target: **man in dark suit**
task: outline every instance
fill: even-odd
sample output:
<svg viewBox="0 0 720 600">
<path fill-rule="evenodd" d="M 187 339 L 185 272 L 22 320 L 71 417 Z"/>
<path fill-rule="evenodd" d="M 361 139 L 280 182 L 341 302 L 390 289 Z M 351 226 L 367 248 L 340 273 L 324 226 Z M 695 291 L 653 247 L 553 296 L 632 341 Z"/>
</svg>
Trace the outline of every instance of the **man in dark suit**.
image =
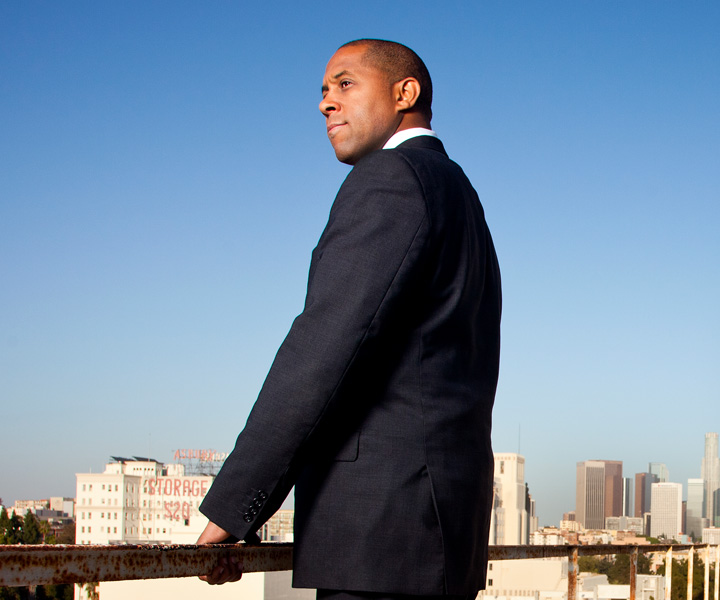
<svg viewBox="0 0 720 600">
<path fill-rule="evenodd" d="M 495 253 L 478 196 L 458 165 L 451 161 L 430 127 L 432 84 L 424 64 L 414 52 L 399 44 L 376 40 L 360 40 L 341 47 L 327 64 L 320 106 L 337 159 L 354 166 L 337 195 L 327 225 L 312 256 L 305 306 L 280 348 L 245 427 L 200 508 L 210 521 L 198 543 L 219 543 L 233 538 L 250 540 L 295 485 L 294 586 L 318 588 L 318 598 L 427 596 L 473 597 L 485 583 L 493 472 L 490 430 L 499 359 L 500 277 Z M 226 562 L 204 579 L 214 584 L 236 579 L 241 574 Z"/>
</svg>

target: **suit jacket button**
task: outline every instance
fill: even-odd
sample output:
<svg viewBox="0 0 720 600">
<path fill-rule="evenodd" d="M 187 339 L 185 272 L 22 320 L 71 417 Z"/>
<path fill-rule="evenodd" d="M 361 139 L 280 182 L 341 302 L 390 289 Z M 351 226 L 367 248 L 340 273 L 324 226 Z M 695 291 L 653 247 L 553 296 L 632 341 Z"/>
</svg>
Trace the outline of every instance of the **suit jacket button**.
<svg viewBox="0 0 720 600">
<path fill-rule="evenodd" d="M 263 502 L 258 499 L 255 499 L 252 504 L 253 507 L 258 508 L 262 506 Z"/>
<path fill-rule="evenodd" d="M 264 501 L 265 500 L 268 498 L 268 494 L 265 492 L 261 490 L 259 490 L 257 495 L 259 499 Z"/>
<path fill-rule="evenodd" d="M 243 517 L 243 520 L 248 523 L 250 523 L 253 519 L 253 518 L 250 514 L 246 513 L 245 513 Z"/>
</svg>

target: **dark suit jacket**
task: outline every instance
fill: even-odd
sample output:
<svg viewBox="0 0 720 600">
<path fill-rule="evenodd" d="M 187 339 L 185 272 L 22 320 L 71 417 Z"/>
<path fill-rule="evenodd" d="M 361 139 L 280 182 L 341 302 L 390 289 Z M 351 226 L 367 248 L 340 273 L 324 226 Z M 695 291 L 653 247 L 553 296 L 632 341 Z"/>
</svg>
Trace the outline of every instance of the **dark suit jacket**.
<svg viewBox="0 0 720 600">
<path fill-rule="evenodd" d="M 491 414 L 498 374 L 501 297 L 497 259 L 478 196 L 460 168 L 448 158 L 440 140 L 427 136 L 412 138 L 395 149 L 372 152 L 357 163 L 341 187 L 312 258 L 305 306 L 280 348 L 248 421 L 200 509 L 209 519 L 243 540 L 274 513 L 295 483 L 295 521 L 294 582 L 295 586 L 411 594 L 468 594 L 484 588 L 493 476 L 493 457 L 490 440 Z"/>
</svg>

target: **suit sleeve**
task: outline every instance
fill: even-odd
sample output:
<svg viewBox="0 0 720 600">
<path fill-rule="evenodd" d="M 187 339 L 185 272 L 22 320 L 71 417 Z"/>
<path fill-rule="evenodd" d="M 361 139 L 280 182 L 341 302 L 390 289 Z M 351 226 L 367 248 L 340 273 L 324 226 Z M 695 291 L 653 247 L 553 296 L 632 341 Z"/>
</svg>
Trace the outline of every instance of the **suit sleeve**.
<svg viewBox="0 0 720 600">
<path fill-rule="evenodd" d="M 399 153 L 384 150 L 372 153 L 357 163 L 338 193 L 327 225 L 314 252 L 304 310 L 295 320 L 275 359 L 255 404 L 231 454 L 227 459 L 201 506 L 201 511 L 212 521 L 242 540 L 255 531 L 279 508 L 292 486 L 303 452 L 320 425 L 332 419 L 342 398 L 337 392 L 349 370 L 365 345 L 383 335 L 384 324 L 402 305 L 406 281 L 415 272 L 427 238 L 427 211 L 421 185 L 413 169 Z"/>
</svg>

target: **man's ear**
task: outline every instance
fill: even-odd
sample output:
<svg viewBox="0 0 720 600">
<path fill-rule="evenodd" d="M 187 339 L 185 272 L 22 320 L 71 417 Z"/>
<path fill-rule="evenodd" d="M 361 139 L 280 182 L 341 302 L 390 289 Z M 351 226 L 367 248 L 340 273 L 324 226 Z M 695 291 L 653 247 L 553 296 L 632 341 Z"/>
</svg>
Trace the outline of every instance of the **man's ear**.
<svg viewBox="0 0 720 600">
<path fill-rule="evenodd" d="M 396 106 L 398 110 L 404 112 L 413 108 L 418 100 L 421 90 L 419 82 L 414 77 L 409 77 L 399 81 L 394 84 L 394 88 L 396 100 Z"/>
</svg>

